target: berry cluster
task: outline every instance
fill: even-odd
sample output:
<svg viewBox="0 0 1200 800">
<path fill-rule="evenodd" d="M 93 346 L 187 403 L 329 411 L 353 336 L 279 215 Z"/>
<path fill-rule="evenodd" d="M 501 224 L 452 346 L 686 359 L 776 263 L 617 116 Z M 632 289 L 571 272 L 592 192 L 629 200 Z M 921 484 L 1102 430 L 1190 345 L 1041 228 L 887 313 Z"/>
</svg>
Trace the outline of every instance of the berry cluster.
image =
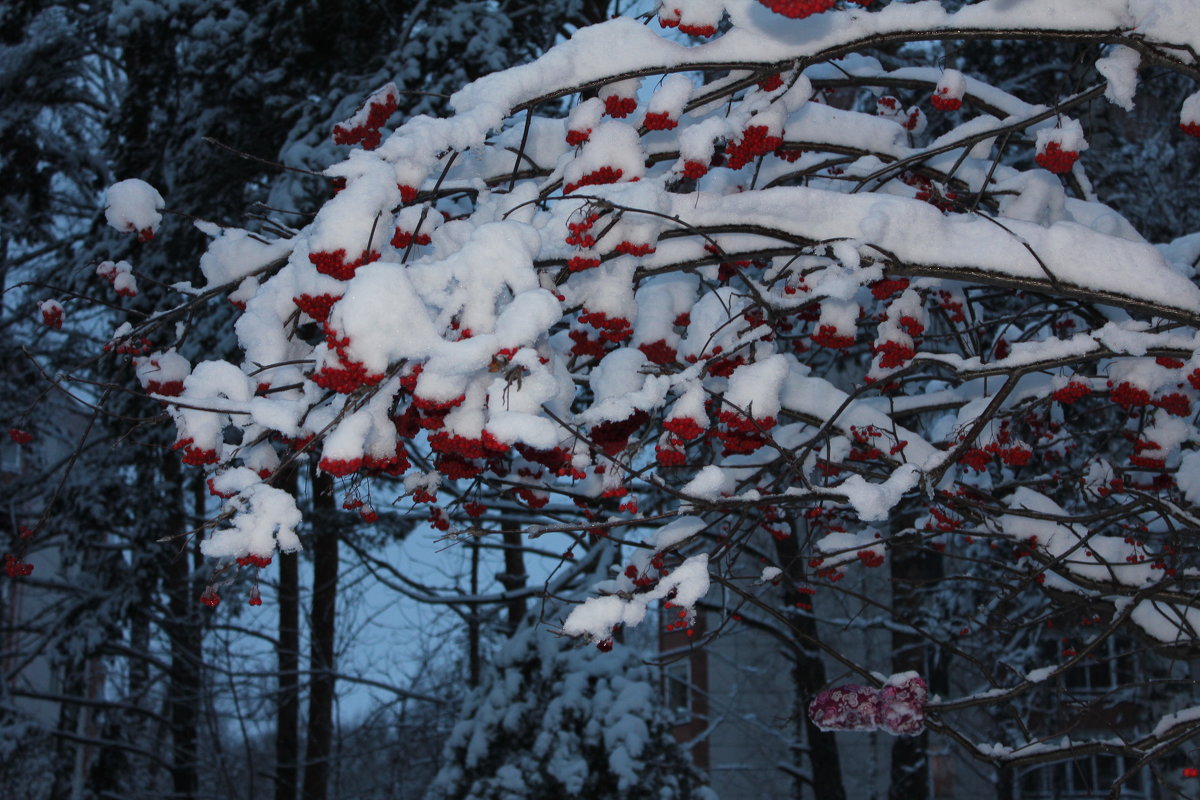
<svg viewBox="0 0 1200 800">
<path fill-rule="evenodd" d="M 173 397 L 180 396 L 185 389 L 183 380 L 159 381 L 151 379 L 145 382 L 144 388 L 147 393 Z"/>
<path fill-rule="evenodd" d="M 429 245 L 431 242 L 430 234 L 424 233 L 415 234 L 397 227 L 391 240 L 392 246 L 400 250 L 405 250 L 414 244 L 422 246 Z"/>
<path fill-rule="evenodd" d="M 774 12 L 789 18 L 799 19 L 830 10 L 834 7 L 834 0 L 759 0 L 760 3 Z"/>
<path fill-rule="evenodd" d="M 885 340 L 872 345 L 872 351 L 880 356 L 879 367 L 885 369 L 890 369 L 900 367 L 914 358 L 915 354 L 914 348 L 906 344 L 892 340 Z"/>
<path fill-rule="evenodd" d="M 125 261 L 112 262 L 106 261 L 97 266 L 96 274 L 108 281 L 120 297 L 134 297 L 138 295 L 137 281 L 132 273 L 132 267 Z"/>
<path fill-rule="evenodd" d="M 589 312 L 585 309 L 579 316 L 579 321 L 598 330 L 600 338 L 608 342 L 617 343 L 625 341 L 631 337 L 633 332 L 631 324 L 626 318 L 617 316 L 611 318 L 604 312 Z"/>
<path fill-rule="evenodd" d="M 659 466 L 664 467 L 676 467 L 683 466 L 686 462 L 686 455 L 684 451 L 676 446 L 672 443 L 666 446 L 660 445 L 656 445 L 655 449 L 656 455 L 656 460 Z"/>
<path fill-rule="evenodd" d="M 184 464 L 200 466 L 218 463 L 219 459 L 215 449 L 209 449 L 196 446 L 192 438 L 185 438 L 173 443 L 171 450 L 183 450 L 183 455 L 181 459 Z"/>
<path fill-rule="evenodd" d="M 650 112 L 645 115 L 643 123 L 648 130 L 670 130 L 675 128 L 678 124 L 677 120 L 673 119 L 668 112 Z"/>
<path fill-rule="evenodd" d="M 31 443 L 34 438 L 33 434 L 24 430 L 14 427 L 9 427 L 8 432 L 9 438 L 18 445 L 25 445 Z"/>
<path fill-rule="evenodd" d="M 319 370 L 312 375 L 313 382 L 322 388 L 342 394 L 349 394 L 364 386 L 372 386 L 382 380 L 383 375 L 369 372 L 364 364 L 360 362 L 343 358 L 338 361 L 336 366 L 327 363 Z"/>
<path fill-rule="evenodd" d="M 740 169 L 756 157 L 768 154 L 781 147 L 783 143 L 782 135 L 772 135 L 766 125 L 750 125 L 745 129 L 741 140 L 727 145 L 725 152 L 728 168 L 735 170 Z"/>
<path fill-rule="evenodd" d="M 774 417 L 750 418 L 739 411 L 723 410 L 717 415 L 719 422 L 725 426 L 716 428 L 716 436 L 722 441 L 724 448 L 724 455 L 753 453 L 768 443 L 766 431 L 774 427 L 776 421 Z"/>
<path fill-rule="evenodd" d="M 1044 150 L 1036 153 L 1035 160 L 1038 165 L 1055 174 L 1069 173 L 1079 157 L 1078 152 L 1063 149 L 1058 142 L 1051 141 L 1046 143 Z"/>
<path fill-rule="evenodd" d="M 259 568 L 265 568 L 273 562 L 271 556 L 260 556 L 253 554 L 237 557 L 236 562 L 239 566 L 253 566 Z"/>
<path fill-rule="evenodd" d="M 885 562 L 884 556 L 872 549 L 867 549 L 859 550 L 856 554 L 862 564 L 868 568 L 876 568 L 882 566 Z"/>
<path fill-rule="evenodd" d="M 625 449 L 632 434 L 648 421 L 649 413 L 637 409 L 631 416 L 623 420 L 601 422 L 592 427 L 590 434 L 593 443 L 601 449 L 607 456 L 615 456 Z"/>
<path fill-rule="evenodd" d="M 332 307 L 341 297 L 329 294 L 322 294 L 316 295 L 302 294 L 297 297 L 293 297 L 293 303 L 304 313 L 318 323 L 325 323 L 328 319 Z"/>
<path fill-rule="evenodd" d="M 372 150 L 378 147 L 382 139 L 381 128 L 398 108 L 398 98 L 389 92 L 377 100 L 373 98 L 369 103 L 365 115 L 360 111 L 354 118 L 355 124 L 339 123 L 333 127 L 333 138 L 335 143 L 341 145 L 361 144 L 364 149 Z"/>
<path fill-rule="evenodd" d="M 583 176 L 575 183 L 568 183 L 564 186 L 563 193 L 569 194 L 577 189 L 585 186 L 610 184 L 618 182 L 624 174 L 623 170 L 605 166 Z"/>
<path fill-rule="evenodd" d="M 821 325 L 817 332 L 812 335 L 812 340 L 815 344 L 832 349 L 844 349 L 853 346 L 855 342 L 855 335 L 843 335 L 834 325 Z"/>
<path fill-rule="evenodd" d="M 605 114 L 615 118 L 624 118 L 635 111 L 638 105 L 636 98 L 630 97 L 625 97 L 618 94 L 611 94 L 604 98 L 605 108 Z"/>
<path fill-rule="evenodd" d="M 759 89 L 765 92 L 771 92 L 783 86 L 783 79 L 781 73 L 775 73 L 767 77 L 758 81 Z"/>
<path fill-rule="evenodd" d="M 54 300 L 48 300 L 39 303 L 39 311 L 41 315 L 42 322 L 45 326 L 55 330 L 61 329 L 64 317 L 64 310 L 61 304 Z"/>
<path fill-rule="evenodd" d="M 309 260 L 316 268 L 318 272 L 342 281 L 347 281 L 353 278 L 356 270 L 360 267 L 378 260 L 381 256 L 380 252 L 365 251 L 357 258 L 351 261 L 346 261 L 346 252 L 343 248 L 330 252 L 315 252 L 309 254 Z"/>
<path fill-rule="evenodd" d="M 700 161 L 686 160 L 682 170 L 683 177 L 693 180 L 698 180 L 703 177 L 707 173 L 709 169 L 708 165 Z"/>
<path fill-rule="evenodd" d="M 577 147 L 585 143 L 589 140 L 592 130 L 589 128 L 582 130 L 568 130 L 565 138 L 568 145 L 573 147 Z"/>
<path fill-rule="evenodd" d="M 663 428 L 681 439 L 690 441 L 695 439 L 702 435 L 706 429 L 706 425 L 690 417 L 683 416 L 667 419 L 662 423 Z"/>
<path fill-rule="evenodd" d="M 909 287 L 910 281 L 905 278 L 885 278 L 874 282 L 869 285 L 870 290 L 874 298 L 878 300 L 885 300 L 903 291 Z"/>
<path fill-rule="evenodd" d="M 660 339 L 653 342 L 638 344 L 638 349 L 642 351 L 650 362 L 659 365 L 666 365 L 675 363 L 678 357 L 676 349 L 667 343 L 665 339 Z"/>
<path fill-rule="evenodd" d="M 931 104 L 936 110 L 947 112 L 954 111 L 960 109 L 962 105 L 962 98 L 952 94 L 950 87 L 939 87 L 933 94 L 930 99 Z"/>
<path fill-rule="evenodd" d="M 5 559 L 4 572 L 9 578 L 24 577 L 31 575 L 33 570 L 33 565 L 27 562 L 23 562 L 12 554 L 6 554 Z"/>
<path fill-rule="evenodd" d="M 594 254 L 589 254 L 585 255 L 574 255 L 568 259 L 567 265 L 570 272 L 580 272 L 597 267 L 601 262 L 600 258 Z"/>
<path fill-rule="evenodd" d="M 1119 405 L 1127 411 L 1136 407 L 1143 407 L 1150 404 L 1151 400 L 1149 392 L 1144 389 L 1135 386 L 1127 382 L 1122 382 L 1114 388 L 1109 380 L 1108 385 L 1110 389 L 1110 399 Z"/>
<path fill-rule="evenodd" d="M 635 243 L 628 241 L 621 241 L 614 248 L 616 252 L 623 254 L 635 256 L 644 256 L 654 253 L 656 249 L 654 245 L 649 243 Z"/>
<path fill-rule="evenodd" d="M 322 458 L 318 465 L 321 470 L 335 477 L 345 477 L 359 471 L 363 465 L 363 459 L 359 457 L 348 459 L 340 459 Z"/>
</svg>

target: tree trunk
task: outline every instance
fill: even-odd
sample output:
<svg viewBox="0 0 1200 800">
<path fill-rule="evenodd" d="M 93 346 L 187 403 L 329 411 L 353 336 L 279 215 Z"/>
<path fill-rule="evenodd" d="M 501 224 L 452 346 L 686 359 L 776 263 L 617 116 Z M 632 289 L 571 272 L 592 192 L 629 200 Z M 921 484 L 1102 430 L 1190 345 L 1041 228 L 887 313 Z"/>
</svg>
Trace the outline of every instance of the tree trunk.
<svg viewBox="0 0 1200 800">
<path fill-rule="evenodd" d="M 276 758 L 275 800 L 296 800 L 298 787 L 299 733 L 299 596 L 298 555 L 294 553 L 279 553 L 279 579 L 278 598 L 279 614 L 277 658 L 278 685 L 275 751 Z M 284 480 L 283 488 L 296 495 L 296 473 L 291 469 Z"/>
<path fill-rule="evenodd" d="M 468 688 L 475 688 L 479 686 L 481 678 L 481 656 L 480 651 L 481 641 L 481 612 L 479 604 L 473 603 L 467 607 L 468 649 Z M 473 539 L 469 542 L 471 557 L 470 589 L 472 597 L 478 596 L 479 589 L 480 548 L 477 540 Z"/>
<path fill-rule="evenodd" d="M 196 594 L 185 544 L 169 558 L 165 575 L 169 615 L 165 631 L 169 641 L 170 663 L 168 678 L 168 716 L 172 738 L 171 774 L 174 798 L 194 798 L 198 789 L 197 761 L 196 757 L 198 710 L 201 699 L 201 642 Z M 163 458 L 163 478 L 169 493 L 168 531 L 174 534 L 182 533 L 186 528 L 182 479 L 178 456 L 169 452 Z"/>
<path fill-rule="evenodd" d="M 523 545 L 520 532 L 515 529 L 505 529 L 502 534 L 504 545 L 504 572 L 499 579 L 506 592 L 512 592 L 524 588 L 528 579 L 525 568 Z M 506 612 L 506 632 L 510 637 L 515 633 L 526 613 L 525 598 L 511 598 L 505 602 Z"/>
<path fill-rule="evenodd" d="M 812 793 L 816 800 L 846 800 L 837 741 L 833 733 L 820 730 L 812 721 L 807 712 L 808 703 L 827 682 L 825 667 L 819 652 L 813 646 L 819 635 L 814 614 L 801 614 L 804 605 L 812 606 L 816 597 L 800 593 L 796 588 L 806 582 L 805 565 L 798 546 L 799 524 L 794 523 L 791 537 L 776 541 L 776 550 L 779 563 L 785 574 L 783 601 L 787 613 L 795 650 L 793 672 L 795 687 L 795 717 L 798 735 L 808 742 L 808 754 L 812 779 Z M 795 797 L 799 800 L 804 796 L 805 782 L 797 779 Z"/>
<path fill-rule="evenodd" d="M 312 482 L 314 540 L 312 553 L 314 565 L 311 616 L 310 682 L 307 739 L 303 787 L 303 800 L 325 800 L 327 796 L 333 733 L 334 676 L 335 662 L 336 597 L 338 578 L 338 538 L 335 518 L 333 477 L 317 471 L 314 466 Z"/>
<path fill-rule="evenodd" d="M 919 548 L 919 540 L 914 537 L 912 542 L 898 541 L 889 558 L 893 593 L 892 603 L 895 618 L 902 624 L 911 618 L 911 610 L 922 607 L 921 587 L 928 583 L 936 583 L 941 571 L 939 558 Z M 917 737 L 896 736 L 892 741 L 890 795 L 890 800 L 924 800 L 929 797 L 930 775 L 928 748 L 928 732 L 923 732 Z M 892 629 L 892 673 L 916 671 L 929 680 L 927 642 L 919 635 L 898 627 Z"/>
</svg>

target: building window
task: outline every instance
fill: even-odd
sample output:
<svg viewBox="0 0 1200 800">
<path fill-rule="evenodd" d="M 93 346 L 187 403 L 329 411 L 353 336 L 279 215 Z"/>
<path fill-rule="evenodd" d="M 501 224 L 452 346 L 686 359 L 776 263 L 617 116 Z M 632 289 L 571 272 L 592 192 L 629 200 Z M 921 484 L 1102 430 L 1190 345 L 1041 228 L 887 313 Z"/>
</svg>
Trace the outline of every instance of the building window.
<svg viewBox="0 0 1200 800">
<path fill-rule="evenodd" d="M 14 477 L 21 472 L 21 447 L 7 436 L 0 439 L 0 476 Z"/>
<path fill-rule="evenodd" d="M 664 691 L 664 699 L 673 724 L 686 724 L 692 720 L 691 697 L 691 658 L 684 657 L 667 664 L 663 667 Z"/>
<path fill-rule="evenodd" d="M 1106 796 L 1114 783 L 1123 775 L 1132 763 L 1120 756 L 1095 755 L 1086 758 L 1031 768 L 1021 773 L 1019 787 L 1021 800 L 1052 800 L 1071 798 L 1088 799 Z M 1123 784 L 1121 797 L 1130 800 L 1148 800 L 1147 784 L 1142 771 L 1137 771 Z"/>
<path fill-rule="evenodd" d="M 1134 683 L 1136 679 L 1134 657 L 1130 650 L 1131 643 L 1122 637 L 1111 635 L 1092 653 L 1091 656 L 1065 672 L 1062 677 L 1064 687 L 1068 695 L 1083 696 L 1104 694 Z"/>
</svg>

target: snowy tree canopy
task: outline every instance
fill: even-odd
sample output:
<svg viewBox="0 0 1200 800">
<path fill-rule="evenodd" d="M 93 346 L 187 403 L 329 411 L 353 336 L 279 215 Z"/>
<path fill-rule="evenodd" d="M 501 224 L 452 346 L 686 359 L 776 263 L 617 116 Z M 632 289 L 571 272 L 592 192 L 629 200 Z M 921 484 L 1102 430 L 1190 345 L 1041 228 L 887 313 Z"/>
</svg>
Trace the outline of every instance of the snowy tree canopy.
<svg viewBox="0 0 1200 800">
<path fill-rule="evenodd" d="M 362 108 L 331 133 L 357 148 L 324 171 L 333 194 L 307 224 L 275 238 L 205 224 L 204 284 L 178 286 L 180 302 L 117 332 L 110 346 L 140 357 L 137 376 L 171 413 L 183 462 L 207 470 L 226 510 L 201 549 L 222 564 L 252 564 L 298 546 L 296 508 L 274 484 L 283 466 L 308 457 L 355 492 L 369 485 L 398 504 L 427 503 L 430 523 L 454 538 L 498 533 L 498 515 L 525 520 L 527 534 L 569 532 L 583 551 L 607 536 L 635 539 L 634 555 L 561 623 L 564 632 L 608 646 L 615 628 L 639 624 L 651 602 L 668 603 L 684 629 L 714 583 L 737 595 L 760 576 L 733 568 L 757 532 L 794 537 L 821 592 L 851 571 L 881 567 L 899 542 L 937 553 L 946 572 L 990 598 L 939 614 L 928 635 L 952 649 L 997 606 L 1024 597 L 1029 616 L 1081 599 L 1104 609 L 1104 630 L 1128 629 L 1191 653 L 1200 637 L 1195 534 L 1200 508 L 1200 438 L 1192 405 L 1200 395 L 1200 232 L 1177 230 L 1172 241 L 1151 243 L 1140 232 L 1148 224 L 1097 197 L 1087 171 L 1105 155 L 1087 128 L 1091 103 L 1133 104 L 1140 71 L 1152 67 L 1199 79 L 1200 16 L 1187 0 L 996 0 L 959 4 L 676 0 L 645 19 L 620 18 L 582 29 L 535 61 L 478 79 L 452 96 L 453 115 L 410 117 L 384 132 L 394 106 L 388 86 L 366 88 Z M 1090 47 L 1091 82 L 1042 98 L 1005 90 L 981 74 L 949 68 L 934 43 L 967 39 L 1069 41 Z M 929 699 L 925 720 L 939 727 L 957 710 L 1016 696 L 1084 659 L 1103 639 L 1099 632 L 1054 654 L 1049 671 L 985 674 L 980 697 Z M 239 306 L 240 362 L 187 350 L 185 317 L 224 296 Z M 1141 755 L 1174 740 L 1192 717 L 1183 715 L 1110 747 Z M 1181 138 L 1200 134 L 1196 94 L 1159 121 Z M 973 745 L 980 759 L 1044 758 L 1018 743 Z M 856 664 L 859 679 L 880 688 L 882 679 Z"/>
</svg>

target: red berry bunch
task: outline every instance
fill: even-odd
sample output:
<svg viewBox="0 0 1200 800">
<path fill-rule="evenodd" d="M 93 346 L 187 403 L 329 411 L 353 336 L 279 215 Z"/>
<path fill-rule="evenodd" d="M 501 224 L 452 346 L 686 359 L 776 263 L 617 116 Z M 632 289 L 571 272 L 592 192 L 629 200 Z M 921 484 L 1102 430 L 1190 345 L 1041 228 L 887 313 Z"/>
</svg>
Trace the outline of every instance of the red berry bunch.
<svg viewBox="0 0 1200 800">
<path fill-rule="evenodd" d="M 962 99 L 952 94 L 949 87 L 940 87 L 935 91 L 931 97 L 930 102 L 932 106 L 940 111 L 948 112 L 958 110 L 962 105 Z"/>
<path fill-rule="evenodd" d="M 595 223 L 602 216 L 598 213 L 588 213 L 579 222 L 567 222 L 569 233 L 565 239 L 565 243 L 581 248 L 589 248 L 595 246 L 596 240 L 591 231 Z"/>
<path fill-rule="evenodd" d="M 330 252 L 315 252 L 309 254 L 309 260 L 316 268 L 318 272 L 332 277 L 338 280 L 347 281 L 353 278 L 356 270 L 360 267 L 378 260 L 381 256 L 380 252 L 365 251 L 357 258 L 351 261 L 346 261 L 346 252 L 343 248 Z"/>
<path fill-rule="evenodd" d="M 203 448 L 196 446 L 192 438 L 185 438 L 173 443 L 171 450 L 183 450 L 182 463 L 199 466 L 218 463 L 219 458 L 215 450 Z"/>
<path fill-rule="evenodd" d="M 812 335 L 812 340 L 815 344 L 832 349 L 844 349 L 853 346 L 855 342 L 855 336 L 841 334 L 836 327 L 831 325 L 821 325 L 817 332 Z"/>
<path fill-rule="evenodd" d="M 1127 410 L 1148 405 L 1151 400 L 1149 392 L 1126 382 L 1122 382 L 1114 388 L 1109 381 L 1110 399 Z"/>
<path fill-rule="evenodd" d="M 625 341 L 632 336 L 632 327 L 629 321 L 623 317 L 610 317 L 604 312 L 589 312 L 585 310 L 579 317 L 579 321 L 598 330 L 601 338 L 609 342 L 618 343 Z"/>
<path fill-rule="evenodd" d="M 583 186 L 612 184 L 618 182 L 624 173 L 620 168 L 615 169 L 609 166 L 605 166 L 581 177 L 577 183 L 569 183 L 564 186 L 563 193 L 568 194 Z"/>
<path fill-rule="evenodd" d="M 757 125 L 751 125 L 746 128 L 740 141 L 727 145 L 725 152 L 728 167 L 735 170 L 740 169 L 756 157 L 770 153 L 779 148 L 783 143 L 782 136 L 771 135 L 767 126 Z"/>
<path fill-rule="evenodd" d="M 7 576 L 12 578 L 29 576 L 33 570 L 33 565 L 27 562 L 23 562 L 12 554 L 5 554 L 5 560 L 4 571 Z"/>
<path fill-rule="evenodd" d="M 649 243 L 635 243 L 628 241 L 622 241 L 614 248 L 616 252 L 628 255 L 637 256 L 643 256 L 654 253 L 656 249 L 654 245 Z"/>
<path fill-rule="evenodd" d="M 351 124 L 345 122 L 335 125 L 333 129 L 333 138 L 335 143 L 341 145 L 361 144 L 364 149 L 372 150 L 378 147 L 382 139 L 381 128 L 396 111 L 398 107 L 398 98 L 389 92 L 381 96 L 373 97 L 368 104 L 365 115 L 360 111 L 354 118 Z"/>
<path fill-rule="evenodd" d="M 676 349 L 668 344 L 665 339 L 660 339 L 653 342 L 638 344 L 638 349 L 642 351 L 650 362 L 659 365 L 664 365 L 676 363 L 678 357 Z"/>
<path fill-rule="evenodd" d="M 774 12 L 793 19 L 799 19 L 827 11 L 834 7 L 834 0 L 759 0 L 760 3 Z"/>
<path fill-rule="evenodd" d="M 39 303 L 39 310 L 41 314 L 43 324 L 51 329 L 58 330 L 62 327 L 64 316 L 64 310 L 61 304 L 53 300 L 49 300 Z"/>
<path fill-rule="evenodd" d="M 318 465 L 321 470 L 335 477 L 345 477 L 357 472 L 363 465 L 363 459 L 359 457 L 348 459 L 340 459 L 322 458 Z"/>
<path fill-rule="evenodd" d="M 670 130 L 675 128 L 678 124 L 677 120 L 671 118 L 670 113 L 665 112 L 650 112 L 646 114 L 643 123 L 648 130 Z"/>
<path fill-rule="evenodd" d="M 912 360 L 915 355 L 914 348 L 906 344 L 892 340 L 884 340 L 873 345 L 872 349 L 874 353 L 881 355 L 879 363 L 879 368 L 888 369 L 899 367 Z"/>
<path fill-rule="evenodd" d="M 375 385 L 384 377 L 380 374 L 373 374 L 368 371 L 363 363 L 342 358 L 338 362 L 336 366 L 327 364 L 312 375 L 312 381 L 322 388 L 342 394 L 350 394 L 361 387 Z"/>
<path fill-rule="evenodd" d="M 592 132 L 590 128 L 583 130 L 568 130 L 565 138 L 568 145 L 573 147 L 577 147 L 587 142 Z"/>
<path fill-rule="evenodd" d="M 669 445 L 668 446 L 656 445 L 655 449 L 656 453 L 656 460 L 659 466 L 664 467 L 676 467 L 683 466 L 686 462 L 686 456 L 685 452 L 677 447 Z"/>
<path fill-rule="evenodd" d="M 870 568 L 876 568 L 882 566 L 885 562 L 884 556 L 872 549 L 858 550 L 856 555 L 864 566 Z"/>
<path fill-rule="evenodd" d="M 754 453 L 769 442 L 765 432 L 776 425 L 775 417 L 750 418 L 739 411 L 725 410 L 718 413 L 718 420 L 724 425 L 716 430 L 717 437 L 722 441 L 724 448 L 724 455 Z"/>
<path fill-rule="evenodd" d="M 236 563 L 241 566 L 253 566 L 259 568 L 265 568 L 270 565 L 272 561 L 271 557 L 264 557 L 252 554 L 236 558 Z"/>
<path fill-rule="evenodd" d="M 18 445 L 25 445 L 31 443 L 34 438 L 33 434 L 24 430 L 14 427 L 9 427 L 8 432 L 9 438 Z"/>
<path fill-rule="evenodd" d="M 638 104 L 636 98 L 632 97 L 625 97 L 618 94 L 610 94 L 604 98 L 605 106 L 605 114 L 615 118 L 625 118 L 636 110 Z"/>
<path fill-rule="evenodd" d="M 765 92 L 771 92 L 783 86 L 783 79 L 781 73 L 775 73 L 763 79 L 758 81 L 758 85 L 761 90 Z"/>
<path fill-rule="evenodd" d="M 709 169 L 708 165 L 702 162 L 691 160 L 685 160 L 682 172 L 684 177 L 694 180 L 698 180 L 703 177 L 707 173 Z"/>
<path fill-rule="evenodd" d="M 394 248 L 401 250 L 407 250 L 410 246 L 415 245 L 425 246 L 431 244 L 431 238 L 429 234 L 423 233 L 415 234 L 396 227 L 391 243 Z"/>
<path fill-rule="evenodd" d="M 885 300 L 907 289 L 910 284 L 909 280 L 905 278 L 885 278 L 872 283 L 869 287 L 874 298 L 880 300 Z"/>
<path fill-rule="evenodd" d="M 624 450 L 632 434 L 648 421 L 649 413 L 637 409 L 631 416 L 623 420 L 606 421 L 599 423 L 592 427 L 590 434 L 593 443 L 609 456 L 614 456 Z"/>
<path fill-rule="evenodd" d="M 333 306 L 340 297 L 329 294 L 310 295 L 306 293 L 292 299 L 294 304 L 304 313 L 317 322 L 323 323 L 327 321 Z"/>
<path fill-rule="evenodd" d="M 1051 172 L 1057 174 L 1070 172 L 1073 166 L 1080 156 L 1078 152 L 1062 149 L 1058 142 L 1051 141 L 1045 144 L 1045 149 L 1035 154 L 1035 160 L 1038 165 Z"/>
<path fill-rule="evenodd" d="M 220 602 L 220 598 L 214 588 L 208 587 L 202 595 L 201 594 L 200 600 L 203 604 L 211 608 L 218 606 Z"/>
</svg>

